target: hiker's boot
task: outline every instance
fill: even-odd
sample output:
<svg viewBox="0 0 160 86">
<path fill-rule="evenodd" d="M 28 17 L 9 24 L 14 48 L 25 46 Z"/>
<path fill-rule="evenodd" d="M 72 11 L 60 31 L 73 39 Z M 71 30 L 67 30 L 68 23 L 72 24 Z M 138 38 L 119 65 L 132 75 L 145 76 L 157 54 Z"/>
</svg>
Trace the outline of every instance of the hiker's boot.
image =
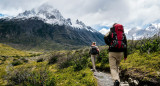
<svg viewBox="0 0 160 86">
<path fill-rule="evenodd" d="M 114 85 L 115 86 L 120 86 L 120 82 L 117 80 L 115 80 Z"/>
</svg>

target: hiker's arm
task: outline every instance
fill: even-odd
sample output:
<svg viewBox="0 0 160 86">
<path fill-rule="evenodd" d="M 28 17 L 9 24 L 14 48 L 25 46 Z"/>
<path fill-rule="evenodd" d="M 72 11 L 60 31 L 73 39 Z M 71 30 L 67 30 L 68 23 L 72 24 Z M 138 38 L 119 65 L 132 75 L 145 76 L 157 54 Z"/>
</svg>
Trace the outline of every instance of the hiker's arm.
<svg viewBox="0 0 160 86">
<path fill-rule="evenodd" d="M 124 41 L 126 45 L 126 48 L 124 50 L 124 58 L 126 61 L 127 57 L 127 42 L 126 35 L 124 35 L 125 39 L 125 41 Z"/>
<path fill-rule="evenodd" d="M 99 56 L 100 51 L 98 47 L 96 46 L 98 53 Z"/>
<path fill-rule="evenodd" d="M 105 43 L 108 45 L 110 45 L 110 40 L 111 42 L 110 38 L 111 40 L 110 33 L 112 32 L 108 32 L 104 37 Z"/>
</svg>

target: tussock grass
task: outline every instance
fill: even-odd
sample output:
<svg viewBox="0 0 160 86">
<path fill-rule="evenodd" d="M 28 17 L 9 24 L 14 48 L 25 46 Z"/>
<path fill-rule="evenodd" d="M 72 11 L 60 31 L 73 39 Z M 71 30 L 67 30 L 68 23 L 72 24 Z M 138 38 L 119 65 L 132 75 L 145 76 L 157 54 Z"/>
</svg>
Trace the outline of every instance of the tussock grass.
<svg viewBox="0 0 160 86">
<path fill-rule="evenodd" d="M 70 67 L 63 69 L 58 70 L 55 74 L 56 78 L 57 86 L 97 86 L 97 84 L 96 80 L 93 76 L 93 74 L 89 68 L 86 68 L 80 71 L 74 71 L 74 70 L 73 66 L 70 66 Z"/>
<path fill-rule="evenodd" d="M 0 45 L 0 55 L 3 56 L 12 56 L 16 57 L 23 56 L 28 56 L 32 55 L 32 54 L 22 51 L 15 49 L 7 45 L 1 44 Z"/>
<path fill-rule="evenodd" d="M 141 78 L 141 79 L 145 81 L 145 80 L 148 81 L 146 80 L 150 81 L 154 81 L 158 79 L 160 79 L 160 51 L 149 54 L 147 53 L 139 53 L 141 52 L 137 50 L 136 52 L 128 56 L 127 60 L 124 62 L 123 60 L 120 65 L 123 70 L 127 69 L 129 74 L 132 76 Z"/>
<path fill-rule="evenodd" d="M 0 65 L 0 85 L 11 85 L 16 86 L 14 85 L 23 86 L 70 86 L 97 86 L 97 84 L 96 80 L 93 75 L 93 73 L 88 67 L 88 65 L 90 61 L 88 53 L 88 48 L 84 49 L 75 50 L 69 51 L 64 50 L 62 51 L 56 51 L 48 52 L 42 55 L 41 54 L 37 56 L 37 54 L 24 52 L 19 50 L 17 50 L 8 46 L 6 46 L 7 49 L 13 51 L 11 50 L 15 50 L 17 53 L 7 54 L 4 53 L 2 54 L 7 56 L 1 56 L 0 61 L 3 63 L 1 64 Z M 28 53 L 26 54 L 21 54 L 23 53 Z M 43 61 L 41 60 L 42 58 L 43 60 Z"/>
</svg>

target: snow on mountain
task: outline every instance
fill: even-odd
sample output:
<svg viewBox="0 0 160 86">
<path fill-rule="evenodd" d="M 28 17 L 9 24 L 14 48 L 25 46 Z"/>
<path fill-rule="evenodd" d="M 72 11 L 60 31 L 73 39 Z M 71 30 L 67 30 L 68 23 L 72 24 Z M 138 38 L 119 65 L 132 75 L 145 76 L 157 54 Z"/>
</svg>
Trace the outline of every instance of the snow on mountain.
<svg viewBox="0 0 160 86">
<path fill-rule="evenodd" d="M 43 5 L 39 7 L 38 8 L 27 11 L 24 12 L 19 14 L 16 18 L 26 18 L 37 17 L 47 23 L 52 24 L 60 24 L 58 25 L 68 24 L 68 23 L 64 17 L 63 19 L 63 17 L 59 11 L 60 10 L 54 9 L 52 8 L 54 7 L 47 5 Z"/>
<path fill-rule="evenodd" d="M 47 23 L 50 24 L 55 25 L 59 24 L 57 25 L 65 25 L 70 26 L 74 28 L 83 29 L 85 29 L 92 32 L 97 32 L 97 31 L 90 27 L 85 25 L 82 21 L 80 21 L 77 19 L 74 24 L 73 22 L 72 22 L 70 18 L 66 19 L 63 17 L 59 11 L 60 10 L 54 9 L 52 6 L 45 4 L 37 8 L 30 10 L 24 12 L 19 14 L 20 15 L 16 16 L 16 18 L 25 19 L 29 18 L 36 17 L 41 20 L 42 20 Z"/>
<path fill-rule="evenodd" d="M 128 30 L 127 38 L 130 39 L 132 39 L 132 36 L 134 40 L 143 39 L 141 38 L 147 37 L 145 38 L 152 37 L 155 35 L 160 33 L 160 23 L 151 23 L 153 24 L 149 24 L 148 27 L 147 27 L 143 29 L 143 28 L 136 27 L 132 28 L 129 32 Z"/>
<path fill-rule="evenodd" d="M 93 27 L 87 26 L 81 21 L 78 20 L 78 18 L 74 24 L 73 22 L 71 26 L 74 28 L 83 29 L 85 29 L 91 32 L 98 32 L 99 34 L 99 32 L 92 28 Z"/>
</svg>

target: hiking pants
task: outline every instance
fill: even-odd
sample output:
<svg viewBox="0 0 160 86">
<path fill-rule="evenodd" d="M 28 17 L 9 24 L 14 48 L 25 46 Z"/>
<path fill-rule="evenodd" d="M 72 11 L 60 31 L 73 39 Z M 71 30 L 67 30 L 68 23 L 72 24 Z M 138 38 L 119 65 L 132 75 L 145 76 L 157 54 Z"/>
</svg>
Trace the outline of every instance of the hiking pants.
<svg viewBox="0 0 160 86">
<path fill-rule="evenodd" d="M 96 56 L 98 55 L 91 55 L 91 59 L 94 71 L 95 69 L 96 71 L 95 61 L 96 63 Z"/>
<path fill-rule="evenodd" d="M 110 69 L 113 81 L 114 80 L 115 81 L 116 80 L 120 81 L 119 75 L 119 71 L 118 67 L 120 63 L 122 56 L 123 58 L 124 53 L 122 52 L 109 52 L 109 61 Z"/>
</svg>

